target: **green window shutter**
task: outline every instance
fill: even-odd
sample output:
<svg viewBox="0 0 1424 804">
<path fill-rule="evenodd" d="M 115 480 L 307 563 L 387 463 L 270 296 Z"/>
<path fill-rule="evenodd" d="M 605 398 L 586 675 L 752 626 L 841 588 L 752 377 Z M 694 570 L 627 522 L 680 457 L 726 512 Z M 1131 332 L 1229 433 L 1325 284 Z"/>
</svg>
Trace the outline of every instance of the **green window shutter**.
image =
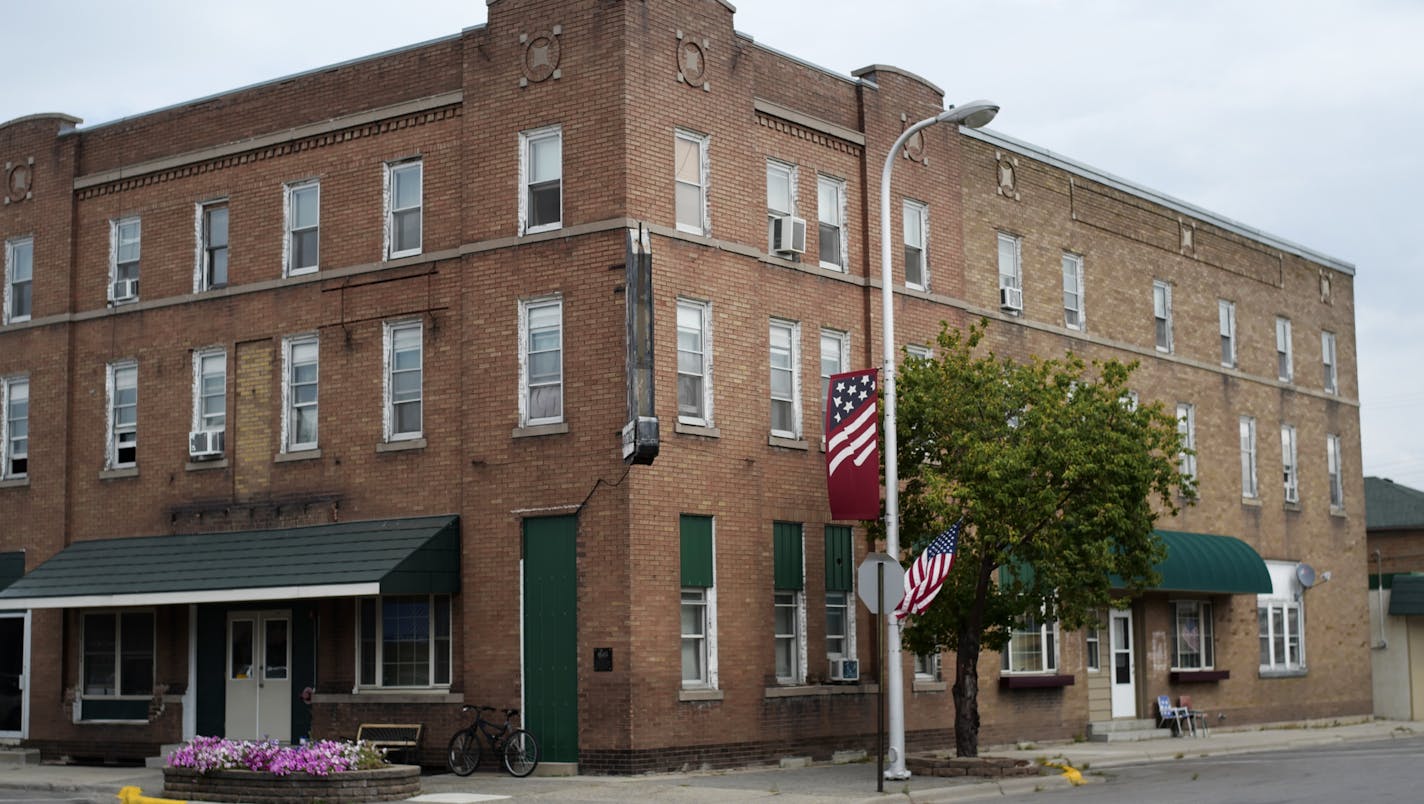
<svg viewBox="0 0 1424 804">
<path fill-rule="evenodd" d="M 680 519 L 681 545 L 681 586 L 709 588 L 714 586 L 713 548 L 713 518 L 704 516 L 682 515 Z"/>
<path fill-rule="evenodd" d="M 779 590 L 800 590 L 804 589 L 802 546 L 802 527 L 800 523 L 775 522 L 773 531 L 774 545 L 774 589 Z"/>
<path fill-rule="evenodd" d="M 847 592 L 852 591 L 852 580 L 854 572 L 853 560 L 852 533 L 851 527 L 842 525 L 828 525 L 825 529 L 825 587 L 827 591 Z"/>
</svg>

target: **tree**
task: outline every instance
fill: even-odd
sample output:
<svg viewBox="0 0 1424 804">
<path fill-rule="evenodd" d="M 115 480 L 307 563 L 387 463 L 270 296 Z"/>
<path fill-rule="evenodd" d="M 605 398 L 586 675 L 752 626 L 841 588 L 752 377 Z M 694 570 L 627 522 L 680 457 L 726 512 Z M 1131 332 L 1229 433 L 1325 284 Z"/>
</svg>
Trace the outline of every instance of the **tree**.
<svg viewBox="0 0 1424 804">
<path fill-rule="evenodd" d="M 904 633 L 906 647 L 919 655 L 949 649 L 956 653 L 954 690 L 956 751 L 961 757 L 978 755 L 978 663 L 982 650 L 1003 651 L 1016 624 L 1031 619 L 1075 630 L 1094 620 L 1101 609 L 1122 603 L 1115 586 L 1133 596 L 1161 581 L 1153 568 L 1166 554 L 1153 529 L 1160 511 L 1176 514 L 1177 499 L 1194 500 L 1194 482 L 1179 472 L 1178 457 L 1182 451 L 1175 418 L 1158 403 L 1138 405 L 1127 384 L 1137 364 L 1110 360 L 1089 365 L 1071 353 L 1060 359 L 1031 358 L 1026 362 L 979 352 L 988 322 L 983 320 L 965 333 L 942 326 L 936 357 L 905 360 L 898 387 L 902 526 L 916 554 L 936 535 L 963 518 L 956 561 L 936 599 L 924 613 L 910 617 Z"/>
</svg>

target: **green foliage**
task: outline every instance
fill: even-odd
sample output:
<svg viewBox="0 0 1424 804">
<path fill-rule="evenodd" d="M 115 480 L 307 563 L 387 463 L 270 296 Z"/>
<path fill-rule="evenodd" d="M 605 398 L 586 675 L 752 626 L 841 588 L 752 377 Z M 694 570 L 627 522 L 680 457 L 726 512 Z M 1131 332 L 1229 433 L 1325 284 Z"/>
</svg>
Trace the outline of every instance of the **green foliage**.
<svg viewBox="0 0 1424 804">
<path fill-rule="evenodd" d="M 1131 596 L 1160 582 L 1152 567 L 1164 557 L 1164 548 L 1152 532 L 1159 512 L 1177 513 L 1177 499 L 1194 500 L 1194 484 L 1177 470 L 1181 449 L 1175 417 L 1159 403 L 1131 405 L 1128 382 L 1137 366 L 1113 360 L 1089 365 L 1071 353 L 1060 359 L 1015 360 L 980 349 L 988 322 L 982 321 L 965 332 L 943 327 L 933 359 L 907 359 L 899 373 L 897 397 L 903 543 L 916 555 L 929 540 L 963 516 L 965 521 L 955 566 L 930 609 L 908 621 L 904 644 L 915 653 L 958 648 L 1002 650 L 1020 618 L 1056 619 L 1064 629 L 1078 629 L 1115 602 L 1112 575 Z"/>
</svg>

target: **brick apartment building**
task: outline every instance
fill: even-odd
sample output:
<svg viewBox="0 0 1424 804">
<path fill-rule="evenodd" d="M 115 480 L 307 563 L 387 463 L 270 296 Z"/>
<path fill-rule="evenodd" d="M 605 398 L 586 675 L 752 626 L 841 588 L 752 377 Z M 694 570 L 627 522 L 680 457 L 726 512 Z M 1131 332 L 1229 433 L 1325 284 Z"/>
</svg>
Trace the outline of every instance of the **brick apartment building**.
<svg viewBox="0 0 1424 804">
<path fill-rule="evenodd" d="M 834 371 L 879 363 L 878 166 L 903 126 L 942 110 L 946 96 L 930 82 L 883 64 L 839 76 L 734 33 L 732 7 L 720 1 L 497 0 L 484 24 L 456 35 L 100 125 L 50 113 L 0 124 L 6 274 L 0 357 L 5 429 L 0 459 L 0 646 L 7 682 L 0 736 L 50 756 L 139 758 L 191 735 L 352 736 L 361 722 L 423 722 L 425 761 L 438 763 L 463 703 L 521 706 L 546 760 L 616 773 L 874 746 L 874 678 L 846 679 L 848 657 L 872 667 L 873 620 L 855 600 L 853 571 L 868 549 L 860 523 L 827 521 L 819 382 Z M 1037 625 L 984 663 L 984 741 L 1069 738 L 1093 723 L 1149 718 L 1157 694 L 1182 695 L 1235 723 L 1371 712 L 1351 266 L 996 133 L 937 126 L 911 141 L 893 177 L 897 340 L 922 350 L 940 326 L 988 318 L 996 351 L 1140 359 L 1139 396 L 1180 410 L 1202 501 L 1162 526 L 1170 548 L 1163 587 L 1083 633 Z M 905 662 L 910 747 L 949 744 L 953 707 L 935 656 Z"/>
</svg>

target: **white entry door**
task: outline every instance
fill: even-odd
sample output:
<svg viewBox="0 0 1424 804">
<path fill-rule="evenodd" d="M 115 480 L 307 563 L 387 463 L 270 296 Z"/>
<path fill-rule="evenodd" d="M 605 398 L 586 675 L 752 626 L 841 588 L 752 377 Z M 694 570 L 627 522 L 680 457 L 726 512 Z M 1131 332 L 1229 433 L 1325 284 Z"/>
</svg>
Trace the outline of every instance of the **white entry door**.
<svg viewBox="0 0 1424 804">
<path fill-rule="evenodd" d="M 229 612 L 227 629 L 228 641 L 226 669 L 225 736 L 230 739 L 254 739 L 273 738 L 286 742 L 291 740 L 291 680 L 290 611 Z"/>
<path fill-rule="evenodd" d="M 1130 610 L 1110 609 L 1110 652 L 1112 664 L 1111 703 L 1112 718 L 1132 718 L 1137 716 L 1135 681 L 1135 667 L 1132 640 L 1132 618 Z"/>
</svg>

